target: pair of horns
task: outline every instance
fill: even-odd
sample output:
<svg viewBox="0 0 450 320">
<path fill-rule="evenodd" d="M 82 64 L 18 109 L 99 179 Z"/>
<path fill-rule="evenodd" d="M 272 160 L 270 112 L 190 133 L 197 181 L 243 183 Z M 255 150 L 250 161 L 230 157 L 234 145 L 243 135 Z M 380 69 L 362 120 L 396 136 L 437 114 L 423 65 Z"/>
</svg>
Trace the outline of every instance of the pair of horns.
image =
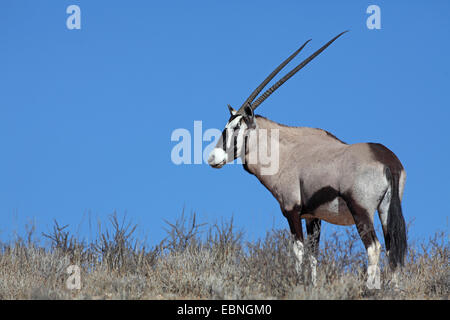
<svg viewBox="0 0 450 320">
<path fill-rule="evenodd" d="M 260 96 L 254 101 L 256 97 L 269 82 L 291 61 L 306 45 L 311 39 L 307 41 L 297 50 L 277 67 L 251 94 L 245 101 L 238 111 L 238 113 L 243 113 L 245 106 L 250 105 L 253 110 L 254 110 L 266 99 L 285 82 L 305 66 L 318 55 L 323 51 L 338 38 L 342 35 L 349 31 L 344 31 L 332 39 L 302 62 L 293 69 Z"/>
</svg>

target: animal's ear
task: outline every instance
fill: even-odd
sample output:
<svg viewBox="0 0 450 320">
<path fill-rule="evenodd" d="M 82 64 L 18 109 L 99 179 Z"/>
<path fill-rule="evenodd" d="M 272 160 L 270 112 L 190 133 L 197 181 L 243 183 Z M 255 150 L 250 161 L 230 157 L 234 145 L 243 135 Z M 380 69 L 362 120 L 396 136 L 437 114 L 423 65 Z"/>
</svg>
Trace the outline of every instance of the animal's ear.
<svg viewBox="0 0 450 320">
<path fill-rule="evenodd" d="M 228 108 L 231 115 L 232 116 L 233 116 L 238 112 L 234 109 L 228 104 Z"/>
<path fill-rule="evenodd" d="M 256 127 L 255 122 L 254 112 L 250 105 L 250 104 L 244 107 L 244 119 L 246 123 L 249 128 L 254 128 Z"/>
</svg>

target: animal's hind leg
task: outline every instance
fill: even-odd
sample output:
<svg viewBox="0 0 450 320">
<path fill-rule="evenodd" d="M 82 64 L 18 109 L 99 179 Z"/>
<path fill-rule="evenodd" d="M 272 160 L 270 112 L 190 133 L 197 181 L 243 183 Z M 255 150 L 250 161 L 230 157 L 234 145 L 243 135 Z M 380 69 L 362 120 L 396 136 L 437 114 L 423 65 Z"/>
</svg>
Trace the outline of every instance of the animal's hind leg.
<svg viewBox="0 0 450 320">
<path fill-rule="evenodd" d="M 368 257 L 368 277 L 366 285 L 369 289 L 380 289 L 380 269 L 378 265 L 381 247 L 376 235 L 373 223 L 373 213 L 371 216 L 370 212 L 374 212 L 376 208 L 366 208 L 350 197 L 345 199 L 348 207 L 353 217 L 359 234 L 367 251 Z"/>
<path fill-rule="evenodd" d="M 315 287 L 317 280 L 316 282 L 317 274 L 316 270 L 317 268 L 317 260 L 319 248 L 321 221 L 320 219 L 306 219 L 306 226 L 308 238 L 307 239 L 308 246 L 311 253 L 310 257 L 311 277 L 312 283 Z"/>
</svg>

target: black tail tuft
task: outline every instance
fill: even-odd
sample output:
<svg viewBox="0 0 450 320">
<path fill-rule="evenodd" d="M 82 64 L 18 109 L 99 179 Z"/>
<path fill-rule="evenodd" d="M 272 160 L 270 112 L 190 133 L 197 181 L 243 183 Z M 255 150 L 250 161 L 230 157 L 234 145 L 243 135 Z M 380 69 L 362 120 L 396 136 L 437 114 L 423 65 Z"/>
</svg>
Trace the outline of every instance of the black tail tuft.
<svg viewBox="0 0 450 320">
<path fill-rule="evenodd" d="M 402 266 L 404 264 L 404 260 L 407 248 L 406 229 L 405 221 L 403 217 L 399 193 L 399 173 L 393 172 L 387 168 L 386 172 L 391 184 L 392 195 L 388 212 L 387 227 L 387 236 L 386 241 L 389 246 L 389 262 L 392 269 L 395 269 L 398 265 Z"/>
</svg>

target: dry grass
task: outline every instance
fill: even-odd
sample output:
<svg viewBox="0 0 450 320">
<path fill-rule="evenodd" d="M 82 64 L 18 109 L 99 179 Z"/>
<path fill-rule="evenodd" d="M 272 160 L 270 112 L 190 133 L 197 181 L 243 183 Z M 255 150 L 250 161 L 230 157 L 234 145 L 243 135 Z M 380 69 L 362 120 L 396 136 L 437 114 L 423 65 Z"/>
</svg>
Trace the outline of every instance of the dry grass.
<svg viewBox="0 0 450 320">
<path fill-rule="evenodd" d="M 309 281 L 308 268 L 300 276 L 295 272 L 290 233 L 285 230 L 271 230 L 264 238 L 252 243 L 244 242 L 242 231 L 236 230 L 232 220 L 208 227 L 197 222 L 195 215 L 187 218 L 183 215 L 173 223 L 167 222 L 167 237 L 157 246 L 147 248 L 134 238 L 136 226 L 119 221 L 116 215 L 111 215 L 109 228 L 103 229 L 99 226 L 97 239 L 88 244 L 69 234 L 66 226 L 60 226 L 56 221 L 52 232 L 43 235 L 52 242 L 50 246 L 40 245 L 33 235 L 34 229 L 29 227 L 27 234 L 11 243 L 2 243 L 0 249 L 0 299 L 7 299 L 449 299 L 450 280 L 448 235 L 441 232 L 425 243 L 410 242 L 406 264 L 400 275 L 400 289 L 394 289 L 391 284 L 385 257 L 382 258 L 382 288 L 378 290 L 366 290 L 365 285 L 366 253 L 361 249 L 359 237 L 354 231 L 322 239 L 317 271 L 317 286 L 313 287 Z M 70 290 L 65 287 L 69 276 L 66 272 L 68 265 L 78 265 L 81 271 L 81 290 Z"/>
</svg>

